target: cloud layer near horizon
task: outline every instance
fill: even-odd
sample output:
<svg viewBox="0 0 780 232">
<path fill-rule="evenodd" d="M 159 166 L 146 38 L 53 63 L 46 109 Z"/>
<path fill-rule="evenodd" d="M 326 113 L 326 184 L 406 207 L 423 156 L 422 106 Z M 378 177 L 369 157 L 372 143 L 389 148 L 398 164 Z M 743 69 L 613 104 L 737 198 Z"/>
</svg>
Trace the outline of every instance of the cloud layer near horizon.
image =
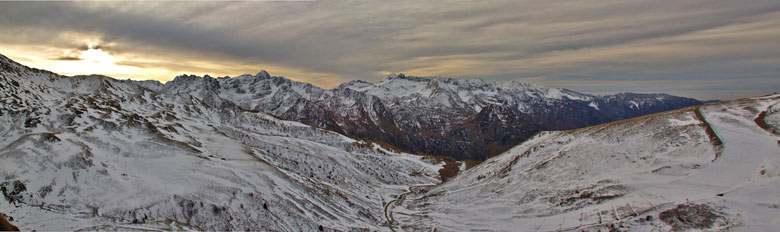
<svg viewBox="0 0 780 232">
<path fill-rule="evenodd" d="M 780 89 L 780 3 L 775 0 L 759 1 L 641 1 L 631 0 L 609 1 L 410 1 L 352 1 L 320 0 L 315 2 L 128 2 L 116 3 L 94 2 L 0 2 L 0 52 L 25 64 L 55 71 L 70 62 L 78 62 L 80 51 L 91 48 L 102 49 L 115 57 L 114 65 L 100 70 L 123 70 L 107 75 L 143 79 L 171 80 L 178 73 L 235 75 L 267 69 L 271 73 L 329 88 L 352 79 L 375 81 L 394 71 L 421 76 L 432 75 L 462 78 L 477 77 L 493 81 L 516 80 L 592 93 L 630 92 L 663 92 L 704 99 L 725 99 L 770 93 Z"/>
</svg>

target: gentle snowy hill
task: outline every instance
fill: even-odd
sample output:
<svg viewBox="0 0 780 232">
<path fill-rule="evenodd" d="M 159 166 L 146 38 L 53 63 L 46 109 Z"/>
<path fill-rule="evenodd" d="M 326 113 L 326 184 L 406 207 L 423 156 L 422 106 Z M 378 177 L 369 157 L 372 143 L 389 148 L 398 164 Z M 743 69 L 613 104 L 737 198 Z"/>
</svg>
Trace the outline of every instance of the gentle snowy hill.
<svg viewBox="0 0 780 232">
<path fill-rule="evenodd" d="M 780 225 L 780 133 L 780 94 L 764 97 L 710 104 L 575 130 L 540 133 L 524 143 L 469 170 L 441 185 L 414 187 L 391 211 L 397 229 L 451 231 L 475 230 L 484 231 L 549 231 L 568 230 L 605 231 L 611 228 L 634 231 L 668 231 L 674 229 L 690 229 L 760 231 L 777 231 Z"/>
<path fill-rule="evenodd" d="M 67 77 L 25 67 L 0 56 L 0 108 L 0 189 L 4 198 L 0 203 L 0 211 L 14 217 L 12 223 L 24 230 L 118 230 L 139 229 L 166 230 L 190 229 L 207 230 L 269 230 L 273 231 L 350 230 L 378 230 L 384 228 L 383 204 L 409 185 L 438 183 L 436 172 L 441 165 L 428 163 L 417 156 L 390 151 L 373 144 L 348 138 L 342 135 L 295 122 L 279 120 L 263 113 L 248 110 L 215 96 L 204 98 L 211 89 L 206 86 L 188 89 L 151 82 L 121 81 L 101 76 Z M 198 81 L 202 78 L 185 78 L 176 81 Z"/>
</svg>

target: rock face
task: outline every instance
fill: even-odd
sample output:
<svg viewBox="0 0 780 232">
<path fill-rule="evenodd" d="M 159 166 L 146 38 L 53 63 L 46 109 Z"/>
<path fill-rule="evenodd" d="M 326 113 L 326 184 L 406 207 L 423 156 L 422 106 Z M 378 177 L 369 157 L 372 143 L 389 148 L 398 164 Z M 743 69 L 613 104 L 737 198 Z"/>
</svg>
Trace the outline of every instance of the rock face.
<svg viewBox="0 0 780 232">
<path fill-rule="evenodd" d="M 512 82 L 495 83 L 475 79 L 465 80 L 437 77 L 418 77 L 394 74 L 375 84 L 362 81 L 350 81 L 330 90 L 325 90 L 309 84 L 292 81 L 281 77 L 273 77 L 262 71 L 256 75 L 244 75 L 232 78 L 181 76 L 163 85 L 158 84 L 153 87 L 170 94 L 188 93 L 214 106 L 232 104 L 247 110 L 266 113 L 282 119 L 298 121 L 316 127 L 323 128 L 350 136 L 384 142 L 413 153 L 425 153 L 463 159 L 481 160 L 505 151 L 541 130 L 561 130 L 577 128 L 700 104 L 698 100 L 661 94 L 635 94 L 625 93 L 603 96 L 587 95 L 564 89 L 548 88 L 531 84 Z"/>
</svg>

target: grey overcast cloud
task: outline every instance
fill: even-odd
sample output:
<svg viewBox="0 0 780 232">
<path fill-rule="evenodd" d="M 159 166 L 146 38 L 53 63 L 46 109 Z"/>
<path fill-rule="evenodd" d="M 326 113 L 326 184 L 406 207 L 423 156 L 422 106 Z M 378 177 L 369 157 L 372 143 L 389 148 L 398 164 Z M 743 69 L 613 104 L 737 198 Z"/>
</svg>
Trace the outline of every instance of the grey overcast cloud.
<svg viewBox="0 0 780 232">
<path fill-rule="evenodd" d="M 481 78 L 487 81 L 520 81 L 596 94 L 622 92 L 661 92 L 705 100 L 738 98 L 768 94 L 780 90 L 780 0 L 735 1 L 731 0 L 651 1 L 628 0 L 532 1 L 375 1 L 319 0 L 305 2 L 0 2 L 0 53 L 27 65 L 68 75 L 94 73 L 120 78 L 170 80 L 182 73 L 215 76 L 253 74 L 264 68 L 272 74 L 329 88 L 353 79 L 377 82 L 390 73 L 402 73 L 419 76 L 442 76 L 458 78 Z"/>
</svg>

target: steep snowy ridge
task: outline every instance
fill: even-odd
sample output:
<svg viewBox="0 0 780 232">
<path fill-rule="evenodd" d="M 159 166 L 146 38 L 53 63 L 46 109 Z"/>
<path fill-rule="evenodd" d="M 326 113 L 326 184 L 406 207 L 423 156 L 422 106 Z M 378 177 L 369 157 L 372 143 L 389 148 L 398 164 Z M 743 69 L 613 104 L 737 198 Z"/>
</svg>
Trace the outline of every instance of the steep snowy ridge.
<svg viewBox="0 0 780 232">
<path fill-rule="evenodd" d="M 488 160 L 441 185 L 419 189 L 406 196 L 406 201 L 395 208 L 394 219 L 397 229 L 451 231 L 473 230 L 490 231 L 593 231 L 615 229 L 635 231 L 668 231 L 674 229 L 773 231 L 780 227 L 780 173 L 780 137 L 770 132 L 780 124 L 777 108 L 780 103 L 780 94 L 761 98 L 745 99 L 688 108 L 580 129 L 541 133 L 505 153 Z M 723 142 L 722 147 L 711 143 L 715 138 Z M 709 126 L 716 133 L 707 134 Z"/>
<path fill-rule="evenodd" d="M 314 128 L 297 122 L 283 121 L 260 112 L 251 111 L 224 99 L 214 91 L 220 83 L 218 79 L 183 76 L 170 85 L 161 85 L 150 82 L 121 81 L 102 76 L 66 77 L 25 67 L 4 59 L 0 72 L 3 107 L 0 112 L 0 190 L 3 195 L 0 211 L 14 217 L 12 223 L 24 230 L 65 230 L 134 229 L 177 230 L 181 229 L 301 231 L 324 230 L 380 230 L 386 224 L 382 209 L 384 203 L 410 185 L 436 183 L 439 164 L 431 164 L 417 156 L 389 151 L 374 144 L 355 140 L 333 132 Z"/>
</svg>

